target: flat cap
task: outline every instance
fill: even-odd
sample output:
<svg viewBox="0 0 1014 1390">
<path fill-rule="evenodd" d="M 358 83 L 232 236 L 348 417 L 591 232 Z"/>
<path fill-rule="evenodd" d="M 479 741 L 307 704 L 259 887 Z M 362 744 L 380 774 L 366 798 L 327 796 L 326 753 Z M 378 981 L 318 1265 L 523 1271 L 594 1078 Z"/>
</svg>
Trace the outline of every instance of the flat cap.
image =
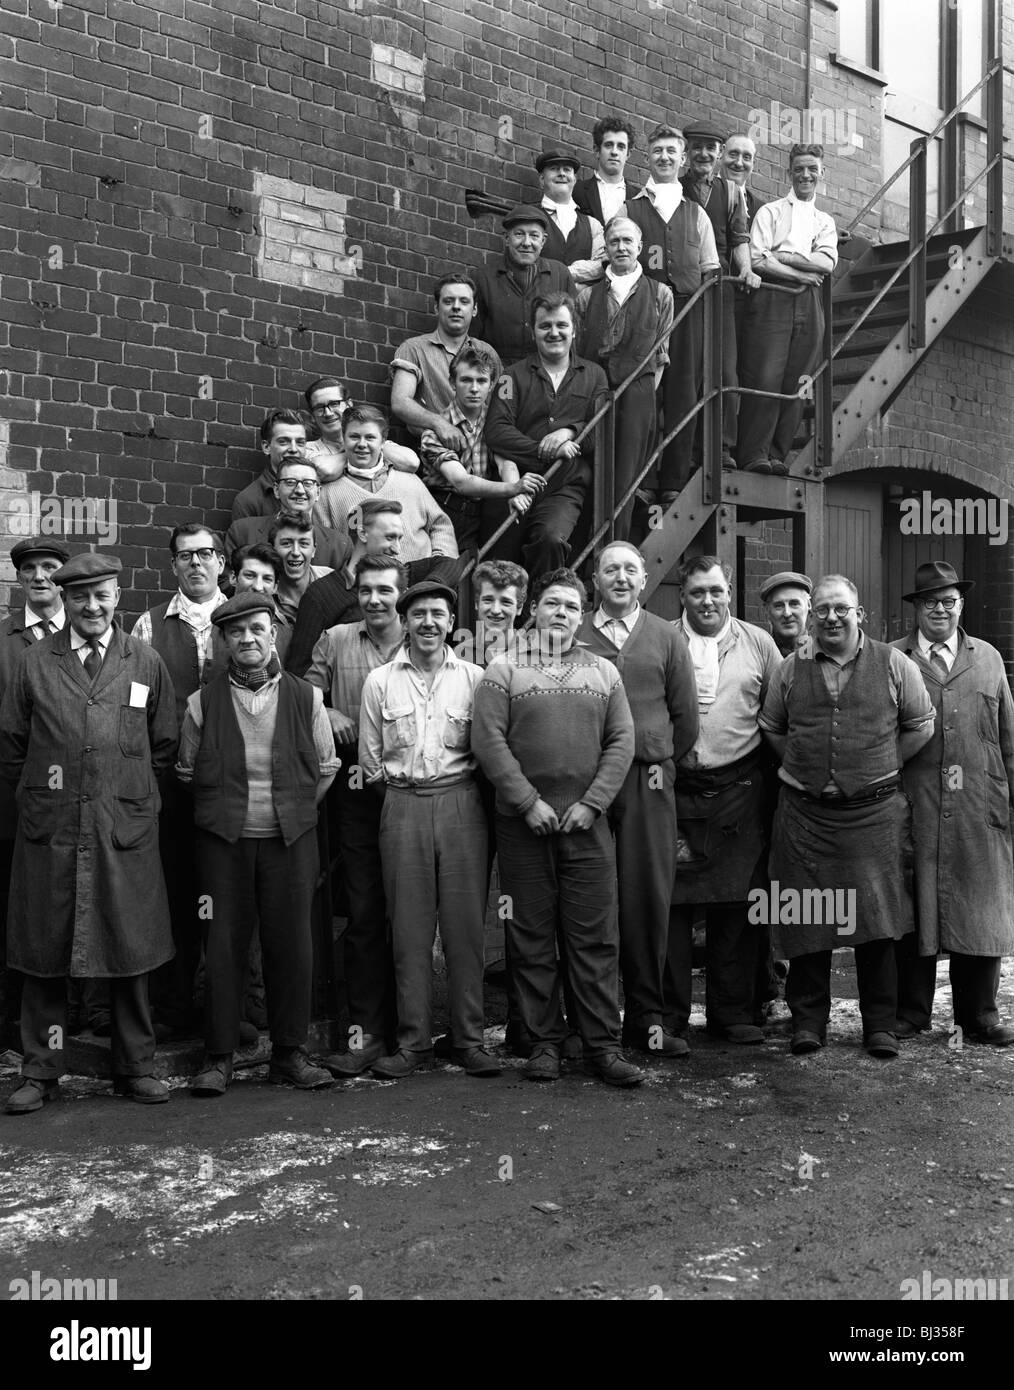
<svg viewBox="0 0 1014 1390">
<path fill-rule="evenodd" d="M 55 572 L 52 577 L 53 583 L 61 587 L 66 587 L 79 583 L 93 583 L 109 578 L 118 578 L 122 569 L 122 564 L 118 557 L 98 552 L 87 552 L 76 556 Z"/>
<path fill-rule="evenodd" d="M 403 593 L 399 597 L 396 603 L 396 611 L 404 617 L 410 605 L 420 598 L 433 597 L 441 597 L 446 599 L 452 612 L 456 609 L 457 595 L 451 587 L 435 580 L 423 580 L 411 586 Z"/>
<path fill-rule="evenodd" d="M 705 118 L 697 118 L 683 126 L 683 133 L 688 142 L 693 139 L 704 140 L 716 140 L 724 144 L 728 138 L 728 132 L 726 128 L 715 122 Z"/>
<path fill-rule="evenodd" d="M 502 224 L 505 229 L 522 223 L 533 222 L 541 226 L 544 230 L 548 231 L 549 225 L 548 218 L 541 208 L 530 204 L 517 204 L 503 217 Z"/>
<path fill-rule="evenodd" d="M 12 548 L 10 554 L 12 564 L 17 568 L 29 555 L 38 554 L 44 554 L 52 556 L 58 559 L 65 565 L 70 558 L 70 553 L 63 544 L 44 537 L 30 537 L 17 542 Z"/>
<path fill-rule="evenodd" d="M 537 172 L 541 174 L 546 167 L 556 164 L 566 164 L 573 168 L 576 173 L 580 171 L 581 161 L 573 152 L 562 148 L 548 149 L 536 158 L 535 165 Z"/>
<path fill-rule="evenodd" d="M 276 614 L 273 598 L 261 592 L 248 590 L 234 596 L 214 610 L 210 620 L 217 626 L 222 627 L 230 621 L 258 612 L 267 612 L 274 621 Z"/>
<path fill-rule="evenodd" d="M 808 594 L 812 593 L 813 586 L 811 581 L 806 575 L 796 572 L 780 572 L 766 580 L 760 590 L 760 598 L 764 602 L 772 592 L 781 587 L 794 587 L 804 589 Z"/>
</svg>

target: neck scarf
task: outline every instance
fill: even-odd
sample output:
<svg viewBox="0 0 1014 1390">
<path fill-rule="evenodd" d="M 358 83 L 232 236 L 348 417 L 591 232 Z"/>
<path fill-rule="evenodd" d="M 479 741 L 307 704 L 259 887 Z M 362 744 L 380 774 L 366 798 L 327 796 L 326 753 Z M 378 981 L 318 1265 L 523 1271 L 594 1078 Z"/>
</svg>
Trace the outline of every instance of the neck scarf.
<svg viewBox="0 0 1014 1390">
<path fill-rule="evenodd" d="M 643 273 L 639 262 L 632 273 L 620 276 L 615 274 L 611 268 L 607 266 L 605 270 L 605 276 L 609 283 L 609 291 L 621 306 L 636 286 Z"/>
<path fill-rule="evenodd" d="M 721 628 L 714 636 L 706 636 L 695 631 L 690 625 L 685 611 L 681 619 L 695 670 L 699 707 L 706 708 L 715 702 L 719 677 L 719 643 L 731 632 L 731 613 Z"/>
<path fill-rule="evenodd" d="M 377 463 L 370 468 L 361 468 L 348 462 L 346 468 L 348 475 L 354 478 L 360 478 L 372 481 L 388 466 L 382 455 Z"/>
<path fill-rule="evenodd" d="M 237 666 L 230 657 L 228 665 L 229 677 L 233 684 L 249 689 L 258 690 L 281 673 L 281 668 L 277 654 L 273 651 L 266 667 L 256 670 L 248 670 Z"/>
</svg>

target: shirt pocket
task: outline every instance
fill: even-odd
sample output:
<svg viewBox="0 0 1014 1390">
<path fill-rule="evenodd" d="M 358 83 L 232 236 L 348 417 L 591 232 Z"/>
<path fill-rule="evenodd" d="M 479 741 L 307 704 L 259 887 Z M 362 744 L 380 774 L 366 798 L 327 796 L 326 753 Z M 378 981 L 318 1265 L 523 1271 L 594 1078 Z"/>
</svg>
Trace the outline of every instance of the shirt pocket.
<svg viewBox="0 0 1014 1390">
<path fill-rule="evenodd" d="M 133 758 L 143 758 L 148 752 L 147 725 L 147 711 L 143 708 L 129 706 L 120 708 L 118 738 L 120 751 L 123 756 Z"/>
<path fill-rule="evenodd" d="M 397 749 L 414 747 L 416 740 L 416 724 L 414 708 L 410 705 L 382 706 L 383 736 L 383 745 L 385 749 Z"/>
<path fill-rule="evenodd" d="M 471 711 L 467 710 L 447 708 L 443 740 L 444 747 L 450 750 L 461 751 L 467 751 L 470 747 L 470 736 L 472 719 Z"/>
</svg>

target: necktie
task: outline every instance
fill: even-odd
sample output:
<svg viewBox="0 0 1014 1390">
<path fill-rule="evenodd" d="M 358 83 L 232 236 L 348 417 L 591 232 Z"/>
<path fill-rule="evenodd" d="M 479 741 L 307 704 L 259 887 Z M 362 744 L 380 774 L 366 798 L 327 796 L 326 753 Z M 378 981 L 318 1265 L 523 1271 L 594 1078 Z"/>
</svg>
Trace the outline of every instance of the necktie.
<svg viewBox="0 0 1014 1390">
<path fill-rule="evenodd" d="M 930 663 L 945 681 L 949 675 L 949 669 L 946 661 L 942 654 L 945 644 L 933 643 L 930 650 Z"/>
<path fill-rule="evenodd" d="M 90 682 L 94 682 L 101 668 L 102 662 L 102 654 L 98 637 L 88 639 L 89 652 L 83 663 Z"/>
</svg>

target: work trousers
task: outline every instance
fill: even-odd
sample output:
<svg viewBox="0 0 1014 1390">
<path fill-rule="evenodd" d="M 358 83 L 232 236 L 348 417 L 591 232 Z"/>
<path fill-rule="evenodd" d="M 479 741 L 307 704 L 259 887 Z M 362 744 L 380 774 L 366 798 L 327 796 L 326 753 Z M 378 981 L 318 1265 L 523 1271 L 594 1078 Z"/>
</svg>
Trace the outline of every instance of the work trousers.
<svg viewBox="0 0 1014 1390">
<path fill-rule="evenodd" d="M 340 772 L 329 797 L 330 807 L 337 820 L 337 833 L 342 861 L 342 872 L 348 904 L 348 923 L 340 945 L 343 955 L 349 1026 L 361 1029 L 364 1034 L 388 1037 L 394 1034 L 395 1021 L 393 960 L 389 935 L 380 846 L 380 824 L 384 801 L 384 789 L 372 783 L 354 790 Z"/>
<path fill-rule="evenodd" d="M 664 372 L 660 388 L 663 430 L 666 435 L 698 402 L 701 392 L 703 365 L 703 306 L 699 301 L 688 316 L 674 328 L 669 345 L 670 362 Z M 697 420 L 692 419 L 666 447 L 660 460 L 659 487 L 662 492 L 679 492 L 685 487 L 693 471 L 692 454 Z M 691 296 L 674 294 L 675 310 L 677 316 Z"/>
<path fill-rule="evenodd" d="M 798 294 L 762 289 L 754 291 L 746 314 L 739 365 L 740 385 L 753 389 L 792 394 L 792 399 L 783 401 L 744 395 L 739 404 L 738 461 L 741 468 L 762 460 L 784 461 L 791 451 L 803 412 L 803 399 L 798 396 L 802 377 L 811 375 L 819 360 L 825 326 L 819 287 L 808 286 Z"/>
<path fill-rule="evenodd" d="M 513 917 L 507 923 L 510 963 L 515 977 L 521 1023 L 534 1044 L 560 1043 L 566 1034 L 559 1002 L 560 970 L 566 971 L 571 989 L 567 1010 L 582 1039 L 586 1056 L 602 1056 L 620 1050 L 618 986 L 619 940 L 616 921 L 615 852 L 608 822 L 600 815 L 587 831 L 536 836 L 520 816 L 496 815 L 502 891 L 511 899 Z M 557 955 L 557 932 L 560 936 L 560 960 Z"/>
<path fill-rule="evenodd" d="M 854 947 L 855 964 L 864 1039 L 876 1032 L 895 1032 L 897 1004 L 897 973 L 893 938 L 884 938 Z M 825 1039 L 831 1007 L 831 981 L 832 951 L 823 951 L 791 958 L 784 995 L 791 1011 L 793 1032 L 810 1031 Z"/>
<path fill-rule="evenodd" d="M 744 903 L 709 904 L 701 910 L 688 905 L 672 907 L 669 916 L 668 946 L 664 982 L 664 1022 L 667 1030 L 686 1037 L 692 1005 L 693 933 L 694 919 L 698 910 L 706 912 L 706 1020 L 708 1029 L 715 1031 L 738 1025 L 755 1024 L 757 963 L 761 940 L 757 927 L 748 921 L 748 904 Z"/>
<path fill-rule="evenodd" d="M 487 827 L 477 786 L 470 780 L 443 788 L 416 790 L 387 786 L 380 824 L 380 844 L 385 892 L 391 924 L 398 1021 L 398 1048 L 408 1052 L 428 1052 L 432 1045 L 432 954 L 438 917 L 448 980 L 448 999 L 452 1045 L 463 1050 L 483 1046 L 483 929 L 488 886 L 487 863 Z"/>
<path fill-rule="evenodd" d="M 618 888 L 620 957 L 624 1002 L 624 1030 L 642 1030 L 662 1023 L 664 1011 L 663 983 L 666 959 L 677 825 L 674 789 L 674 765 L 671 758 L 651 764 L 634 761 L 608 814 L 614 832 Z"/>
<path fill-rule="evenodd" d="M 150 990 L 152 1006 L 159 1023 L 178 1031 L 189 1032 L 194 1022 L 194 987 L 200 959 L 203 925 L 198 916 L 198 898 L 200 894 L 196 876 L 196 846 L 192 794 L 169 774 L 159 782 L 162 805 L 159 820 L 160 853 L 169 903 L 175 956 L 152 973 Z"/>
<path fill-rule="evenodd" d="M 205 922 L 205 1045 L 209 1055 L 231 1054 L 239 1045 L 239 1031 L 250 944 L 255 925 L 259 925 L 269 1034 L 275 1048 L 305 1047 L 310 1020 L 313 958 L 311 914 L 319 863 L 317 828 L 311 828 L 287 846 L 281 836 L 264 839 L 241 837 L 232 843 L 199 828 L 196 833 L 197 864 L 201 893 L 208 896 L 211 915 Z"/>
<path fill-rule="evenodd" d="M 0 1050 L 5 1047 L 7 1039 L 16 1027 L 20 1012 L 20 998 L 23 978 L 19 972 L 7 969 L 6 962 L 6 929 L 10 881 L 14 843 L 13 839 L 0 838 Z"/>
<path fill-rule="evenodd" d="M 636 380 L 618 400 L 616 409 L 615 438 L 614 500 L 617 504 L 641 472 L 656 442 L 657 434 L 657 407 L 653 373 L 649 373 Z M 636 494 L 616 518 L 615 540 L 630 540 Z M 650 473 L 640 486 L 650 487 Z M 611 384 L 618 386 L 620 381 Z"/>
<path fill-rule="evenodd" d="M 67 980 L 65 976 L 41 977 L 24 975 L 21 1005 L 21 1034 L 24 1059 L 22 1073 L 24 1077 L 42 1081 L 57 1080 L 64 1072 L 64 1046 L 68 1027 Z M 135 976 L 108 979 L 111 1032 L 111 1064 L 115 1077 L 138 1077 L 152 1074 L 155 1040 L 148 999 L 148 973 Z"/>
<path fill-rule="evenodd" d="M 963 1031 L 976 1033 L 998 1024 L 997 993 L 1000 980 L 1001 957 L 974 956 L 951 952 L 949 958 L 949 973 L 952 990 L 953 1020 Z M 898 998 L 897 1017 L 923 1029 L 930 1026 L 936 982 L 937 956 L 918 956 L 917 933 L 910 933 L 895 943 L 898 974 Z"/>
<path fill-rule="evenodd" d="M 570 539 L 579 520 L 586 496 L 585 468 L 573 470 L 559 487 L 550 482 L 550 491 L 540 494 L 533 502 L 521 523 L 521 543 L 522 563 L 529 576 L 529 592 L 534 592 L 538 578 L 544 574 L 567 565 L 571 550 Z"/>
<path fill-rule="evenodd" d="M 722 419 L 722 453 L 726 455 L 733 453 L 736 447 L 739 398 L 734 388 L 738 385 L 737 363 L 738 359 L 736 311 L 737 297 L 746 297 L 732 282 L 722 284 L 722 384 L 724 389 Z M 695 457 L 701 457 L 703 449 L 703 417 L 699 414 L 695 440 Z"/>
</svg>

